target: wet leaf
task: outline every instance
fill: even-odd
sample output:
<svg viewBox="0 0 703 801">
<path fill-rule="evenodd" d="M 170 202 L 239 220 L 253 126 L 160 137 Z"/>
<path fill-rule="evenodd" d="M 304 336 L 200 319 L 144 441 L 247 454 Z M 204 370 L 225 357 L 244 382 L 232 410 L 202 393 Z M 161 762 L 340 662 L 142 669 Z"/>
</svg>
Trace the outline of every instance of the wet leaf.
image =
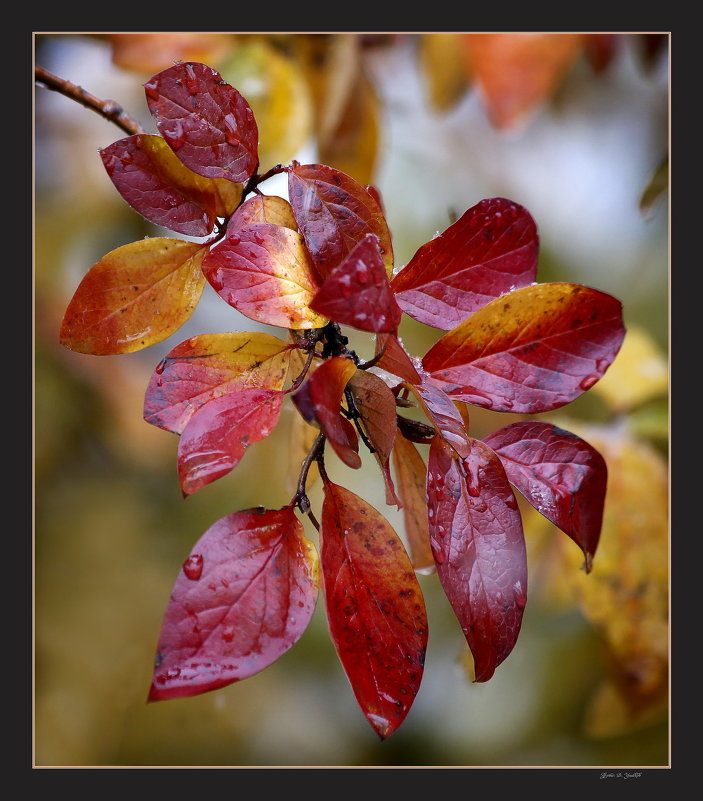
<svg viewBox="0 0 703 801">
<path fill-rule="evenodd" d="M 222 77 L 245 96 L 254 113 L 259 131 L 259 158 L 265 169 L 276 164 L 289 162 L 307 141 L 312 132 L 312 103 L 309 90 L 299 64 L 264 39 L 251 37 L 239 43 L 229 59 L 219 67 Z"/>
<path fill-rule="evenodd" d="M 327 318 L 313 311 L 309 305 L 318 288 L 317 279 L 305 250 L 300 234 L 285 227 L 268 223 L 259 223 L 228 232 L 226 238 L 209 252 L 203 263 L 203 271 L 208 281 L 222 298 L 244 315 L 256 321 L 285 328 L 302 329 L 320 327 L 326 324 Z"/>
<path fill-rule="evenodd" d="M 226 209 L 235 206 L 241 197 L 242 187 L 236 184 L 203 177 L 186 168 L 160 136 L 136 135 L 118 141 L 99 151 L 104 165 L 113 183 L 127 203 L 149 221 L 188 236 L 203 237 L 213 230 L 216 217 L 226 215 Z"/>
<path fill-rule="evenodd" d="M 234 234 L 236 230 L 241 229 L 253 224 L 268 223 L 291 229 L 297 232 L 297 225 L 290 204 L 283 198 L 276 196 L 254 195 L 243 203 L 232 216 L 228 225 L 227 236 Z"/>
<path fill-rule="evenodd" d="M 322 164 L 310 164 L 295 166 L 289 173 L 289 197 L 299 228 L 316 269 L 323 278 L 327 277 L 349 254 L 360 241 L 369 233 L 377 235 L 389 278 L 393 267 L 393 253 L 390 233 L 383 213 L 376 199 L 367 189 L 345 173 Z"/>
<path fill-rule="evenodd" d="M 632 409 L 648 401 L 666 394 L 669 387 L 669 374 L 667 361 L 662 351 L 646 330 L 638 327 L 629 327 L 621 348 L 617 357 L 605 376 L 594 387 L 594 392 L 600 396 L 614 412 L 619 412 Z"/>
<path fill-rule="evenodd" d="M 107 36 L 112 45 L 112 59 L 115 65 L 124 69 L 150 74 L 168 67 L 176 62 L 189 61 L 208 63 L 217 63 L 234 45 L 235 40 L 233 35 L 219 33 L 162 32 L 158 33 L 129 33 L 111 34 Z"/>
<path fill-rule="evenodd" d="M 464 52 L 463 34 L 449 33 L 426 33 L 420 37 L 418 55 L 428 96 L 432 106 L 436 111 L 445 112 L 453 108 L 466 93 L 471 78 Z"/>
<path fill-rule="evenodd" d="M 181 161 L 193 171 L 205 177 L 226 179 L 233 182 L 245 182 L 258 168 L 258 129 L 250 106 L 236 89 L 224 81 L 217 71 L 201 63 L 184 62 L 165 69 L 154 76 L 144 85 L 149 109 L 155 117 L 159 131 Z"/>
<path fill-rule="evenodd" d="M 250 388 L 283 389 L 292 350 L 282 340 L 265 333 L 234 332 L 195 336 L 179 344 L 159 363 L 151 377 L 145 396 L 144 419 L 155 426 L 180 434 L 191 417 L 204 403 L 223 395 Z"/>
<path fill-rule="evenodd" d="M 596 383 L 615 358 L 624 337 L 621 302 L 616 298 L 585 286 L 566 283 L 546 283 L 516 290 L 492 301 L 444 336 L 433 346 L 423 359 L 424 368 L 443 383 L 444 390 L 451 398 L 498 411 L 533 413 L 549 411 L 572 401 Z"/>
<path fill-rule="evenodd" d="M 361 460 L 358 454 L 358 440 L 353 426 L 341 415 L 341 401 L 350 378 L 356 373 L 357 368 L 352 360 L 342 357 L 334 357 L 323 362 L 292 396 L 293 402 L 307 422 L 316 422 L 341 460 L 350 467 L 356 469 L 361 466 Z"/>
<path fill-rule="evenodd" d="M 443 390 L 439 382 L 433 381 L 429 376 L 424 376 L 422 382 L 416 385 L 409 384 L 404 385 L 416 396 L 429 420 L 440 437 L 461 457 L 467 457 L 471 450 L 471 441 L 466 432 L 463 418 L 456 406 Z"/>
<path fill-rule="evenodd" d="M 537 510 L 573 539 L 585 555 L 585 569 L 589 573 L 600 536 L 607 482 L 607 468 L 603 457 L 588 443 L 570 432 L 546 422 L 535 421 L 514 423 L 484 437 L 483 441 L 500 457 L 509 480 Z"/>
<path fill-rule="evenodd" d="M 414 569 L 420 572 L 434 572 L 435 563 L 430 546 L 426 492 L 427 469 L 424 461 L 417 448 L 398 431 L 392 453 L 398 493 L 402 501 L 406 535 Z"/>
<path fill-rule="evenodd" d="M 343 325 L 349 325 L 366 332 L 396 332 L 402 314 L 389 283 L 377 237 L 368 233 L 352 250 L 346 258 L 327 277 L 311 303 L 312 309 Z"/>
<path fill-rule="evenodd" d="M 527 595 L 527 567 L 525 543 L 518 505 L 499 458 L 480 440 L 471 440 L 471 451 L 465 459 L 460 458 L 437 436 L 430 446 L 427 479 L 428 514 L 430 540 L 440 582 L 461 626 L 473 656 L 476 682 L 489 680 L 496 668 L 512 651 L 519 633 Z"/>
<path fill-rule="evenodd" d="M 217 397 L 201 406 L 192 416 L 186 425 L 180 438 L 178 450 L 178 469 L 183 496 L 189 495 L 230 472 L 239 462 L 250 445 L 267 437 L 277 423 L 285 394 L 278 390 L 255 388 L 241 390 Z"/>
<path fill-rule="evenodd" d="M 271 664 L 296 643 L 310 622 L 318 595 L 318 558 L 313 544 L 305 538 L 302 526 L 291 509 L 267 510 L 260 508 L 236 512 L 218 520 L 197 542 L 178 575 L 162 624 L 149 700 L 154 701 L 194 695 L 222 687 L 255 674 Z"/>
<path fill-rule="evenodd" d="M 382 334 L 377 337 L 376 344 L 376 355 L 383 353 L 376 366 L 412 384 L 421 383 L 422 379 L 411 358 L 395 334 L 384 335 Z"/>
<path fill-rule="evenodd" d="M 62 323 L 60 337 L 62 345 L 77 352 L 99 355 L 130 353 L 162 341 L 172 334 L 189 319 L 199 300 L 205 283 L 200 266 L 208 249 L 199 244 L 168 238 L 151 238 L 124 245 L 108 253 L 91 268 L 80 283 L 67 308 Z"/>
<path fill-rule="evenodd" d="M 399 509 L 402 504 L 395 491 L 390 471 L 390 457 L 396 437 L 396 408 L 395 397 L 384 381 L 377 376 L 362 370 L 358 370 L 352 376 L 349 382 L 349 388 L 360 416 L 361 424 L 374 451 L 374 455 L 382 471 L 386 487 L 386 504 L 391 505 L 396 504 Z"/>
<path fill-rule="evenodd" d="M 404 720 L 417 694 L 422 677 L 428 630 L 423 595 L 401 541 L 388 522 L 372 507 L 355 494 L 326 480 L 321 524 L 321 560 L 328 621 L 333 642 L 358 702 L 367 719 L 381 738 L 389 737 Z"/>
<path fill-rule="evenodd" d="M 442 233 L 422 246 L 404 268 L 394 276 L 392 284 L 399 306 L 409 315 L 420 322 L 445 330 L 453 328 L 491 300 L 516 288 L 528 286 L 535 281 L 537 271 L 538 237 L 534 220 L 525 208 L 504 198 L 484 199 L 465 212 L 462 217 Z"/>
<path fill-rule="evenodd" d="M 493 34 L 466 34 L 467 54 L 489 116 L 494 126 L 501 129 L 514 127 L 543 102 L 557 89 L 582 47 L 581 34 L 567 33 L 497 33 Z"/>
</svg>

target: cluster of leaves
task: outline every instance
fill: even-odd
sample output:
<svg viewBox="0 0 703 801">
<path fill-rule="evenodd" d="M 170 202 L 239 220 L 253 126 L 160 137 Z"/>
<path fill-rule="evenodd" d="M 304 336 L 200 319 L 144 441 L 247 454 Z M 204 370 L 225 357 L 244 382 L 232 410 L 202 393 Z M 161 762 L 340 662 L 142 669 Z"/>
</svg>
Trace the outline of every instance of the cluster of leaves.
<svg viewBox="0 0 703 801">
<path fill-rule="evenodd" d="M 287 396 L 316 437 L 302 462 L 296 490 L 286 507 L 239 510 L 219 520 L 197 541 L 177 577 L 159 637 L 150 700 L 194 695 L 246 678 L 270 665 L 300 638 L 310 621 L 322 585 L 331 637 L 364 715 L 382 738 L 392 733 L 406 717 L 421 684 L 428 633 L 427 617 L 417 573 L 435 571 L 474 656 L 475 681 L 487 681 L 516 644 L 527 596 L 527 564 L 521 515 L 513 487 L 582 549 L 589 572 L 600 535 L 607 475 L 603 457 L 582 438 L 548 423 L 528 420 L 505 426 L 482 440 L 471 436 L 468 406 L 534 415 L 564 406 L 594 385 L 612 363 L 624 337 L 621 302 L 595 289 L 571 283 L 536 283 L 539 235 L 529 211 L 505 198 L 482 199 L 396 271 L 391 237 L 378 191 L 327 165 L 294 163 L 259 173 L 258 126 L 248 102 L 219 73 L 202 63 L 185 62 L 158 73 L 143 86 L 160 135 L 134 134 L 100 151 L 107 173 L 125 200 L 148 220 L 201 242 L 158 236 L 108 252 L 85 276 L 65 312 L 60 341 L 75 351 L 94 354 L 130 353 L 167 338 L 189 318 L 207 283 L 230 305 L 254 321 L 286 329 L 285 339 L 260 332 L 199 335 L 178 344 L 156 367 L 146 393 L 144 416 L 149 423 L 179 435 L 178 474 L 184 497 L 233 471 L 249 447 L 273 431 Z M 388 503 L 404 509 L 408 550 L 386 519 L 361 497 L 330 480 L 325 468 L 326 444 L 349 469 L 361 467 L 359 439 L 379 464 Z M 409 355 L 397 334 L 403 313 L 444 333 L 420 360 Z M 341 325 L 375 335 L 375 354 L 364 362 L 350 347 Z M 313 464 L 322 478 L 324 497 L 319 524 L 305 492 Z M 260 183 L 280 172 L 287 175 L 289 200 L 262 193 Z M 298 514 L 307 514 L 320 533 L 320 553 L 306 537 Z M 409 406 L 420 406 L 427 423 L 402 415 Z M 417 446 L 430 445 L 426 463 Z"/>
</svg>

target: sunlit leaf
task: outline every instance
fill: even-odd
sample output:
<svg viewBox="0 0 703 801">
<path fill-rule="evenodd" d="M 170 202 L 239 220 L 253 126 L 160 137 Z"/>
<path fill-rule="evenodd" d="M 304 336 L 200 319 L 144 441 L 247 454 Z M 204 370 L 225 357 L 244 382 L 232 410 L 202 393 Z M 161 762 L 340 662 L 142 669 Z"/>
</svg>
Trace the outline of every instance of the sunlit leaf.
<svg viewBox="0 0 703 801">
<path fill-rule="evenodd" d="M 420 572 L 434 572 L 435 564 L 430 545 L 428 523 L 428 512 L 426 496 L 426 487 L 427 471 L 425 463 L 417 448 L 398 431 L 393 448 L 393 462 L 397 483 L 397 491 L 402 501 L 406 535 L 414 569 Z"/>
<path fill-rule="evenodd" d="M 245 182 L 258 168 L 258 129 L 250 106 L 236 89 L 223 80 L 217 71 L 201 63 L 183 62 L 168 68 L 154 76 L 144 85 L 148 108 L 155 117 L 159 131 L 181 161 L 194 172 L 209 178 L 221 178 L 236 182 Z"/>
<path fill-rule="evenodd" d="M 352 250 L 346 258 L 327 277 L 311 303 L 312 309 L 341 324 L 349 325 L 367 332 L 396 332 L 402 314 L 388 280 L 377 237 L 368 233 Z"/>
<path fill-rule="evenodd" d="M 390 456 L 396 437 L 396 408 L 395 397 L 385 382 L 377 376 L 362 370 L 357 370 L 350 379 L 349 386 L 356 407 L 360 414 L 361 423 L 383 473 L 386 489 L 386 504 L 399 506 L 403 504 L 396 494 L 390 471 Z"/>
<path fill-rule="evenodd" d="M 401 541 L 388 522 L 373 508 L 355 494 L 326 480 L 321 524 L 321 560 L 328 621 L 333 642 L 358 702 L 367 719 L 381 738 L 388 737 L 404 720 L 418 691 L 422 677 L 428 630 L 424 602 L 421 589 Z"/>
<path fill-rule="evenodd" d="M 469 60 L 490 118 L 495 127 L 503 129 L 513 127 L 551 95 L 563 79 L 582 47 L 581 35 L 572 33 L 482 33 L 465 35 Z"/>
<path fill-rule="evenodd" d="M 253 224 L 268 223 L 285 227 L 297 231 L 297 225 L 290 204 L 281 197 L 256 194 L 246 200 L 236 211 L 230 219 L 226 234 L 231 235 L 237 230 Z"/>
<path fill-rule="evenodd" d="M 534 220 L 525 208 L 505 198 L 484 199 L 468 210 L 439 236 L 423 245 L 404 268 L 393 277 L 392 286 L 400 306 L 409 315 L 420 322 L 446 330 L 453 328 L 491 300 L 513 289 L 529 286 L 537 277 L 538 237 Z"/>
<path fill-rule="evenodd" d="M 451 33 L 425 33 L 420 38 L 418 55 L 428 96 L 431 103 L 435 110 L 443 112 L 452 109 L 465 94 L 470 83 L 470 73 L 464 51 L 463 34 Z"/>
<path fill-rule="evenodd" d="M 361 460 L 358 454 L 358 441 L 354 428 L 341 413 L 341 401 L 350 378 L 356 373 L 357 368 L 352 360 L 342 357 L 334 357 L 323 362 L 292 396 L 293 401 L 307 422 L 316 422 L 341 460 L 350 467 L 356 469 L 361 466 Z"/>
<path fill-rule="evenodd" d="M 203 404 L 222 395 L 255 387 L 277 390 L 282 389 L 286 379 L 291 350 L 282 340 L 265 333 L 234 332 L 195 336 L 179 344 L 159 363 L 151 377 L 145 396 L 144 417 L 147 422 L 175 433 L 181 433 L 189 419 Z"/>
<path fill-rule="evenodd" d="M 224 300 L 243 314 L 256 321 L 285 328 L 300 329 L 320 327 L 326 324 L 327 318 L 313 311 L 309 305 L 318 288 L 317 279 L 305 250 L 300 234 L 285 227 L 268 223 L 259 223 L 229 232 L 224 240 L 210 251 L 203 262 L 203 271 L 209 283 Z"/>
<path fill-rule="evenodd" d="M 527 565 L 525 544 L 518 505 L 499 458 L 480 440 L 471 440 L 471 451 L 465 459 L 460 458 L 437 436 L 430 446 L 427 477 L 429 536 L 440 582 L 462 628 L 474 660 L 475 682 L 490 680 L 496 668 L 511 652 L 519 635 L 527 594 Z"/>
<path fill-rule="evenodd" d="M 201 406 L 192 416 L 183 430 L 178 446 L 178 472 L 183 495 L 188 495 L 230 472 L 239 462 L 250 445 L 267 437 L 277 423 L 285 394 L 279 390 L 254 388 L 241 390 L 217 397 Z"/>
<path fill-rule="evenodd" d="M 386 371 L 412 384 L 421 383 L 422 379 L 410 356 L 395 334 L 382 335 L 382 334 L 377 337 L 376 344 L 376 355 L 382 354 L 376 365 Z"/>
<path fill-rule="evenodd" d="M 601 397 L 613 411 L 618 412 L 634 408 L 648 401 L 666 394 L 669 386 L 668 364 L 663 352 L 654 340 L 643 328 L 630 326 L 617 357 L 605 376 L 595 385 L 593 391 Z"/>
<path fill-rule="evenodd" d="M 452 398 L 494 410 L 521 413 L 537 413 L 555 409 L 575 399 L 598 381 L 615 358 L 624 337 L 621 302 L 616 298 L 585 286 L 566 283 L 544 283 L 515 290 L 490 302 L 441 338 L 423 358 L 424 369 L 443 383 L 444 390 Z"/>
<path fill-rule="evenodd" d="M 500 457 L 509 480 L 535 508 L 574 540 L 584 553 L 586 569 L 589 573 L 600 535 L 607 482 L 607 468 L 603 457 L 588 443 L 570 432 L 546 422 L 515 422 L 482 439 Z"/>
<path fill-rule="evenodd" d="M 369 233 L 377 236 L 388 274 L 391 275 L 393 264 L 393 252 L 390 232 L 382 211 L 376 199 L 367 189 L 345 173 L 322 164 L 308 164 L 295 167 L 289 171 L 289 197 L 298 225 L 316 269 L 324 279 L 342 262 L 362 239 Z"/>
<path fill-rule="evenodd" d="M 221 193 L 226 192 L 231 195 L 229 206 L 235 205 L 241 197 L 241 185 L 203 177 L 186 168 L 160 136 L 134 135 L 118 141 L 100 151 L 101 158 L 108 174 L 122 196 L 134 209 L 151 222 L 188 236 L 203 237 L 213 230 L 216 216 L 224 216 L 225 209 L 221 207 Z"/>
<path fill-rule="evenodd" d="M 235 40 L 233 34 L 214 33 L 160 32 L 158 33 L 119 33 L 106 35 L 112 45 L 112 59 L 115 65 L 123 69 L 150 74 L 163 69 L 181 61 L 191 61 L 207 63 L 217 63 L 234 45 Z"/>
<path fill-rule="evenodd" d="M 319 589 L 318 558 L 314 545 L 305 538 L 302 526 L 291 509 L 269 510 L 261 508 L 237 512 L 220 519 L 200 538 L 184 563 L 173 588 L 159 638 L 150 701 L 196 695 L 248 677 L 264 669 L 294 645 L 308 626 L 314 610 Z"/>
<path fill-rule="evenodd" d="M 166 339 L 187 321 L 198 303 L 205 283 L 200 267 L 208 249 L 199 244 L 168 238 L 150 238 L 124 245 L 108 253 L 91 268 L 80 283 L 65 312 L 60 333 L 61 343 L 72 350 L 95 355 L 120 354 L 137 351 Z"/>
<path fill-rule="evenodd" d="M 219 65 L 219 71 L 227 81 L 246 97 L 254 113 L 259 131 L 259 156 L 265 170 L 278 163 L 285 163 L 291 160 L 306 142 L 312 131 L 312 103 L 309 90 L 298 62 L 284 54 L 263 38 L 249 38 L 239 42 L 226 63 Z"/>
</svg>

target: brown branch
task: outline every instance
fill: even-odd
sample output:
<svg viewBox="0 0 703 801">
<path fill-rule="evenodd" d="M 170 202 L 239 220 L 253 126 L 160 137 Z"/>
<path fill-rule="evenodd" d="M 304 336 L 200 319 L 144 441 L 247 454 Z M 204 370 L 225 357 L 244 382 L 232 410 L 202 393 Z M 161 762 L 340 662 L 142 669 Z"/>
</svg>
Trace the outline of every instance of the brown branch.
<svg viewBox="0 0 703 801">
<path fill-rule="evenodd" d="M 96 112 L 119 127 L 123 131 L 130 135 L 145 133 L 144 129 L 124 111 L 122 107 L 113 100 L 102 100 L 89 93 L 85 89 L 66 80 L 54 75 L 42 67 L 35 66 L 35 81 L 40 83 L 50 90 L 56 91 L 71 99 Z"/>
</svg>

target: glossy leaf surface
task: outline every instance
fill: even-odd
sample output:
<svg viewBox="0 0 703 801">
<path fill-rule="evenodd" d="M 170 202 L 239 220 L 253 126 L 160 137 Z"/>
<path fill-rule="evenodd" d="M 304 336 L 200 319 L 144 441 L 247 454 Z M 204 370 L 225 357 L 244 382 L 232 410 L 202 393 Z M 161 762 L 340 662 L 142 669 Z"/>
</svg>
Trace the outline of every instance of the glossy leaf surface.
<svg viewBox="0 0 703 801">
<path fill-rule="evenodd" d="M 289 197 L 299 228 L 316 269 L 323 278 L 327 277 L 349 254 L 360 241 L 369 233 L 377 236 L 389 277 L 393 264 L 393 253 L 390 233 L 383 213 L 376 199 L 367 189 L 345 173 L 325 165 L 310 164 L 295 167 L 289 171 Z"/>
<path fill-rule="evenodd" d="M 182 326 L 191 315 L 200 298 L 205 282 L 201 272 L 201 265 L 207 249 L 199 244 L 168 238 L 151 238 L 124 245 L 108 253 L 90 269 L 79 285 L 65 312 L 60 333 L 61 343 L 69 349 L 83 353 L 101 355 L 131 353 L 164 340 Z"/>
<path fill-rule="evenodd" d="M 205 403 L 222 395 L 256 387 L 279 390 L 283 388 L 286 379 L 291 352 L 283 341 L 268 334 L 257 332 L 252 333 L 234 332 L 219 334 L 207 334 L 193 337 L 179 344 L 159 363 L 151 377 L 145 396 L 144 417 L 147 422 L 174 433 L 181 433 L 191 416 Z"/>
<path fill-rule="evenodd" d="M 459 456 L 464 457 L 469 455 L 471 448 L 470 439 L 466 432 L 463 418 L 456 406 L 443 390 L 439 383 L 426 376 L 420 384 L 414 385 L 405 384 L 418 399 L 429 420 L 439 435 Z"/>
<path fill-rule="evenodd" d="M 424 369 L 444 384 L 444 389 L 452 398 L 499 411 L 534 413 L 549 411 L 572 401 L 596 383 L 615 358 L 624 337 L 621 302 L 616 298 L 585 286 L 566 283 L 547 283 L 518 289 L 489 303 L 439 340 L 423 358 Z"/>
<path fill-rule="evenodd" d="M 256 171 L 258 164 L 258 128 L 249 104 L 236 89 L 224 81 L 217 71 L 201 63 L 185 62 L 169 67 L 151 78 L 144 86 L 149 109 L 155 117 L 159 131 L 181 161 L 194 172 L 209 178 L 221 178 L 236 182 L 244 182 Z"/>
<path fill-rule="evenodd" d="M 371 725 L 382 738 L 389 736 L 405 719 L 421 683 L 428 632 L 424 601 L 420 587 L 401 541 L 388 522 L 361 498 L 342 487 L 326 481 L 321 526 L 321 560 L 328 620 L 331 636 L 358 702 Z"/>
<path fill-rule="evenodd" d="M 438 436 L 431 444 L 428 462 L 427 484 L 429 535 L 440 581 L 461 626 L 474 659 L 475 681 L 480 682 L 490 679 L 496 668 L 512 651 L 519 633 L 527 594 L 527 566 L 525 544 L 518 505 L 499 458 L 480 440 L 472 440 L 469 457 L 459 459 Z"/>
<path fill-rule="evenodd" d="M 313 311 L 309 305 L 318 288 L 317 279 L 304 248 L 302 238 L 297 232 L 275 224 L 259 223 L 229 232 L 225 239 L 211 250 L 203 261 L 203 271 L 208 281 L 224 300 L 243 314 L 256 321 L 285 328 L 300 329 L 320 327 L 326 324 L 327 318 Z"/>
<path fill-rule="evenodd" d="M 231 393 L 216 398 L 201 406 L 192 416 L 183 430 L 178 446 L 178 471 L 183 495 L 188 495 L 228 473 L 237 465 L 250 445 L 265 438 L 275 426 L 280 414 L 284 393 L 276 390 L 255 388 Z"/>
<path fill-rule="evenodd" d="M 426 495 L 427 468 L 423 459 L 415 446 L 398 431 L 392 453 L 398 493 L 402 501 L 406 535 L 414 569 L 423 572 L 434 571 L 435 563 L 430 545 L 428 522 L 428 511 Z"/>
<path fill-rule="evenodd" d="M 346 258 L 327 277 L 311 303 L 313 309 L 338 323 L 351 326 L 367 332 L 395 332 L 400 322 L 402 313 L 389 283 L 384 262 L 380 251 L 377 236 L 368 233 L 352 250 Z"/>
<path fill-rule="evenodd" d="M 603 457 L 590 445 L 574 434 L 544 421 L 514 423 L 491 434 L 482 440 L 500 457 L 509 480 L 535 508 L 574 540 L 584 553 L 588 573 L 600 538 L 607 482 L 607 468 Z"/>
<path fill-rule="evenodd" d="M 283 198 L 276 196 L 256 195 L 247 199 L 236 211 L 232 216 L 228 225 L 227 232 L 228 237 L 240 229 L 257 223 L 268 223 L 284 227 L 293 230 L 297 230 L 297 225 L 290 204 Z"/>
<path fill-rule="evenodd" d="M 361 460 L 358 454 L 358 440 L 354 428 L 341 413 L 341 401 L 350 378 L 356 373 L 357 369 L 353 361 L 342 357 L 334 357 L 322 363 L 315 371 L 292 396 L 293 401 L 305 419 L 309 422 L 315 421 L 326 436 L 340 459 L 351 468 L 358 469 L 361 465 Z"/>
<path fill-rule="evenodd" d="M 260 508 L 236 512 L 218 520 L 197 542 L 177 578 L 163 622 L 158 644 L 154 675 L 149 697 L 150 701 L 196 695 L 251 676 L 274 662 L 298 640 L 309 624 L 318 595 L 318 558 L 313 544 L 304 537 L 302 526 L 291 509 L 267 510 Z"/>
<path fill-rule="evenodd" d="M 507 199 L 499 197 L 480 201 L 441 234 L 420 247 L 411 260 L 393 279 L 392 286 L 400 306 L 407 314 L 422 323 L 445 330 L 453 328 L 491 300 L 513 289 L 527 286 L 535 281 L 537 271 L 538 237 L 534 220 L 525 208 Z"/>
<path fill-rule="evenodd" d="M 395 334 L 388 335 L 378 335 L 376 343 L 376 355 L 382 354 L 376 365 L 380 368 L 412 384 L 420 384 L 422 379 L 412 359 Z"/>
</svg>

